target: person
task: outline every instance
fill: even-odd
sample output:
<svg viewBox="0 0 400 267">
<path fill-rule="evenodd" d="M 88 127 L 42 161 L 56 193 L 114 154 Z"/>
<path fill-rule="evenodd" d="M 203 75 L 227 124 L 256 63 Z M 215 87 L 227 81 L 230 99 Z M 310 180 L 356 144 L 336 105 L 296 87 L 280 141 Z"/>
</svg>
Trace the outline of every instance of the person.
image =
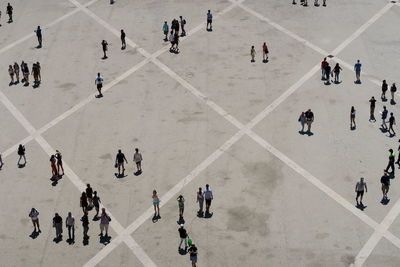
<svg viewBox="0 0 400 267">
<path fill-rule="evenodd" d="M 164 21 L 163 27 L 161 28 L 163 28 L 163 32 L 165 36 L 164 41 L 166 42 L 168 41 L 168 37 L 169 27 L 167 21 Z"/>
<path fill-rule="evenodd" d="M 39 74 L 38 67 L 36 63 L 33 63 L 32 68 L 32 75 L 34 78 L 34 86 L 38 86 L 39 84 Z"/>
<path fill-rule="evenodd" d="M 106 52 L 108 49 L 108 43 L 104 40 L 103 39 L 101 43 L 103 52 L 104 56 L 103 54 L 103 59 L 106 59 L 107 57 Z"/>
<path fill-rule="evenodd" d="M 381 125 L 384 130 L 387 130 L 388 128 L 386 123 L 386 119 L 388 114 L 388 109 L 387 111 L 386 106 L 383 106 L 383 111 L 381 112 L 382 124 L 383 125 Z"/>
<path fill-rule="evenodd" d="M 390 89 L 391 95 L 391 103 L 393 104 L 395 103 L 394 99 L 394 95 L 397 90 L 397 88 L 395 84 L 396 83 L 393 83 Z"/>
<path fill-rule="evenodd" d="M 350 118 L 350 129 L 353 129 L 353 126 L 355 130 L 356 127 L 355 118 L 356 114 L 356 110 L 355 110 L 354 106 L 351 107 Z M 354 127 L 353 125 L 354 123 Z"/>
<path fill-rule="evenodd" d="M 96 78 L 95 81 L 96 86 L 97 84 L 97 89 L 99 93 L 99 95 L 97 96 L 101 97 L 103 96 L 101 92 L 101 91 L 103 84 L 103 77 L 99 75 L 101 74 L 99 73 L 98 73 Z"/>
<path fill-rule="evenodd" d="M 122 174 L 123 176 L 124 174 L 125 169 L 124 166 L 124 160 L 127 164 L 128 163 L 126 159 L 124 154 L 122 152 L 120 148 L 116 156 L 115 164 L 118 169 L 118 176 L 120 176 L 121 174 L 121 167 L 122 169 Z"/>
<path fill-rule="evenodd" d="M 14 83 L 14 73 L 15 75 L 14 70 L 12 66 L 13 65 L 9 65 L 8 73 L 9 73 L 11 81 L 10 81 L 9 85 L 13 85 Z"/>
<path fill-rule="evenodd" d="M 388 174 L 387 171 L 384 171 L 384 175 L 381 178 L 381 183 L 382 187 L 381 187 L 383 195 L 383 199 L 387 199 L 387 194 L 389 190 L 390 184 L 390 179 Z"/>
<path fill-rule="evenodd" d="M 184 204 L 185 200 L 183 196 L 181 195 L 179 195 L 177 199 L 178 203 L 179 212 L 179 216 L 180 218 L 183 217 L 184 209 Z"/>
<path fill-rule="evenodd" d="M 323 0 L 323 6 L 326 7 L 327 5 L 326 4 L 326 0 Z"/>
<path fill-rule="evenodd" d="M 374 114 L 376 100 L 375 99 L 373 95 L 369 101 L 370 103 L 370 117 L 369 121 L 373 121 L 375 122 L 376 120 Z"/>
<path fill-rule="evenodd" d="M 27 64 L 28 63 L 24 63 L 21 69 L 22 73 L 23 73 L 24 81 L 25 82 L 24 86 L 28 86 L 29 84 L 29 75 L 30 73 L 29 68 Z"/>
<path fill-rule="evenodd" d="M 393 124 L 394 125 L 396 124 L 394 114 L 393 116 L 393 112 L 390 113 L 389 122 L 389 127 L 388 131 L 390 135 L 391 134 L 393 137 L 396 134 L 393 128 Z M 392 132 L 394 133 L 391 133 Z"/>
<path fill-rule="evenodd" d="M 179 51 L 179 36 L 178 32 L 175 32 L 173 41 L 174 45 L 173 51 L 176 53 L 180 52 Z"/>
<path fill-rule="evenodd" d="M 88 232 L 89 228 L 89 224 L 88 213 L 89 212 L 85 211 L 83 217 L 82 215 L 81 219 L 83 230 L 84 240 L 85 240 L 89 239 Z"/>
<path fill-rule="evenodd" d="M 394 170 L 395 158 L 396 155 L 395 154 L 393 151 L 393 149 L 389 149 L 389 153 L 390 152 L 388 164 L 385 170 L 385 172 L 388 172 L 389 168 L 391 168 L 391 173 L 394 174 Z"/>
<path fill-rule="evenodd" d="M 168 38 L 168 39 L 170 42 L 171 43 L 170 52 L 173 52 L 174 44 L 174 35 L 172 29 L 170 33 L 170 34 Z"/>
<path fill-rule="evenodd" d="M 135 148 L 135 153 L 133 157 L 133 161 L 136 163 L 137 171 L 138 172 L 142 172 L 141 163 L 142 159 L 143 161 L 142 155 L 139 151 L 139 149 L 137 148 Z"/>
<path fill-rule="evenodd" d="M 256 52 L 254 46 L 251 46 L 251 51 L 250 52 L 251 58 L 251 62 L 255 62 L 255 58 Z"/>
<path fill-rule="evenodd" d="M 36 62 L 37 72 L 38 77 L 39 81 L 40 84 L 41 81 L 41 66 L 39 62 Z"/>
<path fill-rule="evenodd" d="M 126 39 L 125 41 L 126 35 L 123 29 L 121 29 L 121 38 L 120 36 L 122 45 L 121 48 L 121 50 L 125 50 L 126 48 Z"/>
<path fill-rule="evenodd" d="M 15 62 L 13 68 L 14 68 L 14 72 L 16 77 L 16 83 L 19 83 L 19 77 L 20 69 L 18 63 Z"/>
<path fill-rule="evenodd" d="M 2 26 L 1 23 L 1 16 L 2 14 L 0 10 L 0 28 Z"/>
<path fill-rule="evenodd" d="M 25 150 L 25 148 L 21 143 L 18 148 L 18 151 L 17 152 L 19 156 L 19 159 L 17 165 L 21 165 L 21 164 L 20 163 L 20 162 L 23 157 L 24 161 L 24 164 L 22 164 L 23 165 L 27 164 L 26 163 Z"/>
<path fill-rule="evenodd" d="M 185 245 L 185 252 L 187 249 L 187 241 L 188 235 L 186 229 L 184 228 L 184 224 L 180 224 L 180 226 L 178 230 L 180 238 L 180 242 L 178 247 L 178 251 L 182 250 L 181 249 L 181 246 L 183 242 Z"/>
<path fill-rule="evenodd" d="M 68 232 L 69 240 L 74 241 L 75 239 L 75 218 L 73 217 L 71 212 L 68 212 L 68 216 L 67 216 L 65 221 L 66 223 L 66 227 L 68 230 Z"/>
<path fill-rule="evenodd" d="M 197 193 L 197 198 L 196 202 L 200 203 L 199 204 L 199 209 L 198 214 L 201 215 L 203 214 L 203 210 L 204 200 L 203 192 L 201 187 L 199 187 L 199 191 Z"/>
<path fill-rule="evenodd" d="M 105 231 L 105 237 L 108 237 L 108 231 L 109 223 L 111 220 L 111 219 L 107 213 L 106 214 L 105 208 L 102 208 L 102 212 L 100 218 L 100 231 L 101 231 L 99 236 L 103 237 L 103 231 Z"/>
<path fill-rule="evenodd" d="M 382 85 L 382 90 L 381 99 L 384 101 L 386 101 L 386 93 L 388 89 L 388 83 L 387 85 L 386 80 L 383 80 Z"/>
<path fill-rule="evenodd" d="M 339 65 L 339 63 L 336 63 L 335 67 L 333 68 L 334 78 L 334 83 L 337 84 L 339 83 L 339 76 L 340 72 L 342 69 Z"/>
<path fill-rule="evenodd" d="M 4 164 L 2 159 L 2 155 L 0 152 L 0 170 L 1 170 Z"/>
<path fill-rule="evenodd" d="M 190 260 L 192 264 L 192 267 L 196 267 L 197 259 L 197 254 L 198 256 L 197 250 L 197 246 L 196 248 L 195 244 L 191 244 L 189 249 L 188 251 L 190 256 Z"/>
<path fill-rule="evenodd" d="M 307 130 L 308 133 L 311 133 L 311 126 L 314 120 L 314 115 L 312 111 L 310 110 L 312 109 L 308 109 L 305 113 L 306 121 L 308 129 Z"/>
<path fill-rule="evenodd" d="M 10 3 L 7 4 L 6 13 L 8 14 L 9 18 L 8 23 L 12 23 L 13 21 L 12 14 L 13 16 L 13 8 L 10 4 Z"/>
<path fill-rule="evenodd" d="M 361 65 L 360 60 L 357 60 L 357 61 L 354 66 L 354 68 L 356 75 L 356 80 L 355 84 L 356 83 L 360 84 L 361 83 L 360 76 L 362 64 Z"/>
<path fill-rule="evenodd" d="M 57 160 L 57 171 L 59 176 L 63 176 L 64 174 L 63 164 L 62 159 L 62 155 L 59 150 L 56 150 L 56 152 L 55 156 Z M 60 170 L 62 170 L 62 174 L 61 175 Z"/>
<path fill-rule="evenodd" d="M 184 28 L 186 24 L 186 20 L 182 18 L 184 17 L 180 16 L 179 15 L 180 20 L 181 30 L 182 30 L 181 37 L 182 37 L 186 36 L 186 32 Z"/>
<path fill-rule="evenodd" d="M 85 214 L 85 211 L 87 211 L 88 204 L 87 199 L 86 192 L 82 192 L 80 199 L 80 206 L 82 209 Z"/>
<path fill-rule="evenodd" d="M 209 210 L 211 205 L 211 203 L 213 199 L 213 195 L 212 191 L 209 187 L 209 184 L 206 184 L 206 188 L 204 192 L 203 191 L 204 200 L 205 198 L 206 208 L 206 212 L 204 213 L 209 214 Z"/>
<path fill-rule="evenodd" d="M 325 84 L 328 85 L 330 84 L 331 67 L 329 64 L 330 63 L 326 63 L 325 70 L 326 81 Z"/>
<path fill-rule="evenodd" d="M 58 176 L 58 173 L 56 165 L 56 159 L 55 155 L 51 155 L 50 160 L 51 167 L 52 171 L 52 178 L 54 178 Z"/>
<path fill-rule="evenodd" d="M 304 128 L 306 121 L 305 112 L 302 112 L 299 117 L 298 119 L 298 123 L 299 121 L 302 127 L 301 131 L 299 132 L 302 133 L 304 132 Z"/>
<path fill-rule="evenodd" d="M 207 24 L 206 28 L 207 26 L 207 31 L 212 31 L 212 20 L 213 16 L 210 10 L 208 10 L 207 15 Z"/>
<path fill-rule="evenodd" d="M 40 27 L 41 26 L 37 26 L 37 29 L 35 31 L 38 41 L 38 48 L 41 48 L 42 46 L 42 31 Z"/>
<path fill-rule="evenodd" d="M 99 210 L 100 203 L 101 203 L 100 199 L 97 195 L 97 191 L 94 191 L 93 194 L 93 204 L 95 208 L 96 212 L 95 218 L 98 218 Z"/>
<path fill-rule="evenodd" d="M 356 197 L 357 206 L 359 205 L 363 206 L 362 200 L 363 198 L 364 193 L 364 189 L 365 187 L 365 192 L 367 192 L 367 186 L 365 182 L 363 176 L 362 178 L 361 176 L 360 181 L 357 182 L 355 187 Z M 358 201 L 360 198 L 360 202 Z"/>
<path fill-rule="evenodd" d="M 34 232 L 35 232 L 39 231 L 37 232 L 41 233 L 39 222 L 39 214 L 38 210 L 37 210 L 34 208 L 32 208 L 29 214 L 30 219 L 31 218 L 33 226 L 34 226 Z"/>
<path fill-rule="evenodd" d="M 174 18 L 171 23 L 171 30 L 175 33 L 173 34 L 178 34 L 179 36 L 179 24 L 178 20 L 177 20 Z"/>
<path fill-rule="evenodd" d="M 268 56 L 269 52 L 268 47 L 266 44 L 266 43 L 265 41 L 262 47 L 263 55 L 263 61 L 264 63 L 268 62 Z"/>
<path fill-rule="evenodd" d="M 92 207 L 93 207 L 93 190 L 90 185 L 91 184 L 87 184 L 87 186 L 86 190 L 85 190 L 88 202 L 88 205 Z"/>
<path fill-rule="evenodd" d="M 62 224 L 62 217 L 57 213 L 55 213 L 55 215 L 53 219 L 53 227 L 55 228 L 56 232 L 56 237 L 57 239 L 61 239 L 62 237 L 62 231 L 63 233 Z"/>
<path fill-rule="evenodd" d="M 153 202 L 154 210 L 155 212 L 154 217 L 160 217 L 160 211 L 159 207 L 160 199 L 158 198 L 157 191 L 155 190 L 153 190 L 152 198 Z"/>
<path fill-rule="evenodd" d="M 321 80 L 325 80 L 326 76 L 325 74 L 325 70 L 326 66 L 330 63 L 327 62 L 327 58 L 325 57 L 321 63 L 321 71 L 322 75 Z"/>
</svg>

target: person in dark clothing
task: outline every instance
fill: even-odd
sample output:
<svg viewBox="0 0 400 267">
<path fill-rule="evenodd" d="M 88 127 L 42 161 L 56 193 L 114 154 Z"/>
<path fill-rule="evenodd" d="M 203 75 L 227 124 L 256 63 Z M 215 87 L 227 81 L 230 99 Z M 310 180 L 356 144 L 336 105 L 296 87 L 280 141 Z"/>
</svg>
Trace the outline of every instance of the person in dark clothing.
<svg viewBox="0 0 400 267">
<path fill-rule="evenodd" d="M 310 133 L 311 133 L 311 126 L 314 120 L 314 115 L 312 111 L 310 110 L 312 109 L 308 109 L 305 113 L 307 128 L 308 126 L 307 132 Z"/>
<path fill-rule="evenodd" d="M 13 16 L 13 8 L 10 4 L 9 2 L 7 5 L 6 13 L 8 14 L 9 18 L 8 23 L 12 23 L 13 21 L 12 14 Z"/>
<path fill-rule="evenodd" d="M 120 149 L 118 152 L 116 156 L 115 166 L 118 168 L 118 174 L 120 177 L 121 173 L 121 167 L 122 169 L 122 175 L 124 175 L 125 168 L 124 167 L 124 162 L 128 163 L 125 156 Z"/>
<path fill-rule="evenodd" d="M 188 235 L 186 229 L 185 229 L 183 224 L 181 224 L 179 229 L 178 230 L 180 238 L 181 239 L 179 245 L 178 249 L 180 252 L 182 243 L 186 244 L 185 245 L 185 252 L 187 249 L 187 241 Z"/>
<path fill-rule="evenodd" d="M 36 48 L 41 48 L 42 46 L 42 31 L 39 25 L 38 27 L 37 25 L 37 29 L 35 31 L 38 41 L 38 47 Z"/>
<path fill-rule="evenodd" d="M 382 85 L 382 90 L 381 99 L 384 101 L 388 100 L 386 98 L 386 93 L 388 89 L 388 83 L 387 85 L 386 80 L 383 80 Z"/>
<path fill-rule="evenodd" d="M 339 65 L 339 63 L 336 63 L 335 67 L 333 68 L 334 78 L 334 83 L 337 84 L 339 83 L 339 76 L 340 72 L 342 69 Z"/>
<path fill-rule="evenodd" d="M 18 151 L 17 152 L 19 156 L 19 161 L 18 159 L 17 165 L 21 165 L 20 162 L 22 158 L 24 159 L 24 163 L 23 165 L 27 164 L 26 163 L 25 150 L 25 148 L 21 143 L 18 148 Z"/>
<path fill-rule="evenodd" d="M 56 230 L 56 237 L 57 239 L 61 239 L 62 237 L 62 217 L 57 213 L 55 213 L 55 215 L 53 219 L 53 226 Z"/>
<path fill-rule="evenodd" d="M 191 245 L 188 251 L 190 256 L 190 260 L 192 264 L 192 267 L 196 267 L 197 259 L 197 246 L 196 248 L 195 244 L 191 244 Z"/>
<path fill-rule="evenodd" d="M 395 162 L 395 156 L 396 156 L 394 152 L 393 153 L 393 149 L 389 149 L 390 154 L 389 157 L 389 161 L 387 166 L 385 170 L 385 172 L 388 172 L 389 168 L 391 168 L 391 173 L 394 174 L 395 168 L 394 166 Z"/>
<path fill-rule="evenodd" d="M 87 211 L 85 211 L 83 217 L 82 215 L 81 222 L 82 222 L 84 239 L 85 240 L 89 239 L 89 237 L 87 233 L 88 233 L 89 227 L 89 222 L 88 215 Z"/>
<path fill-rule="evenodd" d="M 396 83 L 393 83 L 390 89 L 391 95 L 391 104 L 395 104 L 394 97 L 396 90 L 397 92 L 397 88 L 395 84 Z"/>
<path fill-rule="evenodd" d="M 121 41 L 122 45 L 121 50 L 125 50 L 126 48 L 126 40 L 125 42 L 126 35 L 123 29 L 121 29 Z"/>
<path fill-rule="evenodd" d="M 331 67 L 328 62 L 325 67 L 325 70 L 326 80 L 325 84 L 329 85 L 330 83 Z"/>
<path fill-rule="evenodd" d="M 387 172 L 385 171 L 383 176 L 381 177 L 382 191 L 383 195 L 383 199 L 386 199 L 387 201 L 387 194 L 389 190 L 390 184 L 390 178 Z"/>
<path fill-rule="evenodd" d="M 393 124 L 394 125 L 396 124 L 394 116 L 392 112 L 390 113 L 389 122 L 389 127 L 388 131 L 391 136 L 394 136 L 396 134 L 393 128 Z"/>
<path fill-rule="evenodd" d="M 103 40 L 102 39 L 101 46 L 102 44 L 103 55 L 103 59 L 106 59 L 107 58 L 107 54 L 106 53 L 108 49 L 108 45 L 107 41 Z"/>
<path fill-rule="evenodd" d="M 370 105 L 370 118 L 369 120 L 370 122 L 373 121 L 375 122 L 376 120 L 374 116 L 375 105 L 376 101 L 374 97 L 372 96 L 370 100 L 369 99 Z"/>
</svg>

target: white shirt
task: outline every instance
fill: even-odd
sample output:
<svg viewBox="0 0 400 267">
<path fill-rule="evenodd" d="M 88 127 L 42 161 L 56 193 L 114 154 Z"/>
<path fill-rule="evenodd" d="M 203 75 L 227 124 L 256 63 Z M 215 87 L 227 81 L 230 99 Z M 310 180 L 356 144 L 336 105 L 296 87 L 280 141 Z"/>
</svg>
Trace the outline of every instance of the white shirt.
<svg viewBox="0 0 400 267">
<path fill-rule="evenodd" d="M 364 182 L 358 181 L 356 185 L 356 191 L 364 191 L 364 188 L 366 183 L 363 181 Z"/>
<path fill-rule="evenodd" d="M 101 76 L 97 76 L 95 80 L 96 85 L 104 83 L 103 82 L 103 77 Z"/>
<path fill-rule="evenodd" d="M 141 153 L 138 152 L 134 154 L 134 160 L 135 162 L 139 162 L 142 161 L 142 157 Z"/>
<path fill-rule="evenodd" d="M 29 214 L 29 218 L 30 216 L 32 220 L 37 220 L 38 218 L 39 212 L 36 210 L 31 211 Z"/>
<path fill-rule="evenodd" d="M 208 199 L 212 199 L 213 197 L 212 190 L 210 189 L 206 190 L 205 190 L 203 194 L 205 199 L 208 200 Z"/>
<path fill-rule="evenodd" d="M 73 226 L 75 221 L 74 217 L 72 216 L 68 216 L 66 219 L 66 225 L 69 226 Z"/>
</svg>

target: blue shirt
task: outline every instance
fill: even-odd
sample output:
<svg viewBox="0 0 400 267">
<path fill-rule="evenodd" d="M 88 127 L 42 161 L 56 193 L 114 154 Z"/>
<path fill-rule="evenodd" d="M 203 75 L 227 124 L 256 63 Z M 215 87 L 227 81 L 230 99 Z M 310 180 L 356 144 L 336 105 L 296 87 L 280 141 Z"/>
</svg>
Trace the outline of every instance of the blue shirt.
<svg viewBox="0 0 400 267">
<path fill-rule="evenodd" d="M 360 63 L 356 63 L 354 66 L 354 68 L 356 72 L 360 72 L 361 70 L 361 68 L 362 64 Z"/>
</svg>

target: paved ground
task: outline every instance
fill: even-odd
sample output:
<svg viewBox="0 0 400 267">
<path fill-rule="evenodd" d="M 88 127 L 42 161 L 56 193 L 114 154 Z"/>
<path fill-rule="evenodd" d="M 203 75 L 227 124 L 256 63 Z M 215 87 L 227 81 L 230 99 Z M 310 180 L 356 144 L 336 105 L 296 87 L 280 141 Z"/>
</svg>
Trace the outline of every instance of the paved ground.
<svg viewBox="0 0 400 267">
<path fill-rule="evenodd" d="M 0 173 L 0 255 L 3 266 L 190 266 L 189 257 L 178 254 L 177 195 L 182 194 L 186 197 L 185 225 L 199 250 L 199 266 L 400 266 L 400 195 L 397 178 L 393 178 L 387 206 L 381 204 L 380 177 L 387 162 L 388 148 L 397 149 L 397 139 L 381 131 L 379 122 L 369 123 L 369 98 L 373 95 L 378 99 L 376 117 L 384 104 L 398 117 L 398 107 L 379 100 L 381 79 L 396 82 L 400 56 L 398 32 L 400 5 L 382 0 L 328 0 L 328 7 L 306 7 L 279 0 L 214 1 L 182 0 L 118 1 L 112 6 L 105 0 L 42 0 L 30 1 L 16 0 L 12 2 L 15 12 L 13 24 L 5 23 L 4 2 L 0 33 L 1 82 L 0 91 L 1 133 L 0 146 L 5 164 Z M 70 245 L 64 240 L 55 244 L 51 219 L 55 211 L 65 217 L 69 210 L 80 219 L 79 196 L 86 182 L 99 192 L 103 204 L 112 215 L 110 244 L 99 243 L 99 223 L 91 220 L 89 245 L 82 244 L 82 228 L 78 222 L 75 244 Z M 43 82 L 37 89 L 20 85 L 8 86 L 7 65 L 23 61 L 30 63 L 41 61 Z M 162 41 L 161 27 L 164 20 L 170 21 L 182 14 L 186 17 L 188 36 L 180 43 L 180 55 L 168 53 L 169 45 Z M 195 191 L 206 183 L 210 184 L 215 196 L 212 218 L 198 218 L 196 214 Z M 320 78 L 319 61 L 332 54 L 331 63 L 339 62 L 343 68 L 340 84 L 324 85 Z M 66 175 L 55 185 L 50 180 L 49 155 L 60 149 L 64 156 Z M 312 136 L 299 134 L 298 114 L 308 108 L 313 109 L 316 118 Z M 116 179 L 113 161 L 118 148 L 123 149 L 130 160 L 126 177 Z M 366 208 L 362 211 L 355 206 L 354 184 L 361 176 L 365 177 L 369 189 L 364 201 Z M 39 210 L 42 234 L 31 239 L 32 227 L 27 214 L 32 205 Z M 151 191 L 156 188 L 161 198 L 161 220 L 152 223 Z M 135 176 L 132 161 L 133 147 L 140 147 L 144 157 L 142 176 Z M 106 82 L 103 99 L 95 98 L 94 77 L 100 71 Z M 28 162 L 24 168 L 17 168 L 16 146 L 25 143 Z M 353 64 L 359 58 L 363 64 L 362 85 L 354 84 Z M 203 24 L 207 8 L 214 12 L 214 32 L 206 32 Z M 38 50 L 33 31 L 38 24 L 43 27 L 44 47 Z M 357 109 L 357 130 L 349 130 L 349 113 L 351 105 Z M 268 64 L 262 64 L 260 47 L 266 41 L 271 52 Z M 126 51 L 120 51 L 119 31 L 123 27 L 129 38 Z M 111 43 L 108 60 L 103 60 L 100 45 L 102 38 Z M 249 50 L 255 44 L 258 53 L 256 63 L 250 63 Z"/>
</svg>

